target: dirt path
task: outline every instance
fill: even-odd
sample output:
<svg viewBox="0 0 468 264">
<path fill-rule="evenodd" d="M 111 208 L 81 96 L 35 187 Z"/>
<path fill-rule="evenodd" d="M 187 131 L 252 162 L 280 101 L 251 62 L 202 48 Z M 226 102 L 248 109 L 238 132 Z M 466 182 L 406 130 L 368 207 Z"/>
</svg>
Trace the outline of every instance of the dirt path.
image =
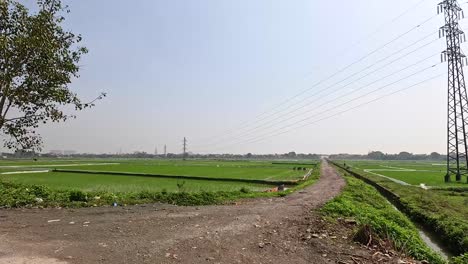
<svg viewBox="0 0 468 264">
<path fill-rule="evenodd" d="M 313 233 L 322 231 L 322 222 L 313 210 L 319 207 L 339 193 L 345 182 L 325 161 L 322 167 L 322 176 L 316 184 L 285 198 L 248 200 L 236 205 L 198 207 L 180 207 L 164 205 L 150 205 L 114 208 L 50 209 L 0 210 L 0 263 L 174 263 L 353 263 L 349 257 L 360 253 L 349 241 L 341 238 L 321 239 L 310 237 Z"/>
</svg>

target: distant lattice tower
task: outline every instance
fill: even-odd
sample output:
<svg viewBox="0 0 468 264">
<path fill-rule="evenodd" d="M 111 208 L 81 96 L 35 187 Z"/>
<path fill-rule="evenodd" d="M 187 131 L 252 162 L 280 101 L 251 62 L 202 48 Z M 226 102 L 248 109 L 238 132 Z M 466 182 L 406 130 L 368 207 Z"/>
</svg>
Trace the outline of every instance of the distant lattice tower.
<svg viewBox="0 0 468 264">
<path fill-rule="evenodd" d="M 442 54 L 442 60 L 448 62 L 448 101 L 447 144 L 447 173 L 445 177 L 446 182 L 450 182 L 453 175 L 457 181 L 461 181 L 463 175 L 468 175 L 468 150 L 467 139 L 468 107 L 468 98 L 465 84 L 463 68 L 466 63 L 466 57 L 462 52 L 460 44 L 466 40 L 465 34 L 460 28 L 458 21 L 464 17 L 464 13 L 457 0 L 445 0 L 438 5 L 438 13 L 444 13 L 445 19 L 445 25 L 440 28 L 440 36 L 445 36 L 447 45 L 447 49 Z"/>
<path fill-rule="evenodd" d="M 186 160 L 187 156 L 188 156 L 187 151 L 187 141 L 185 137 L 183 139 L 183 160 Z"/>
</svg>

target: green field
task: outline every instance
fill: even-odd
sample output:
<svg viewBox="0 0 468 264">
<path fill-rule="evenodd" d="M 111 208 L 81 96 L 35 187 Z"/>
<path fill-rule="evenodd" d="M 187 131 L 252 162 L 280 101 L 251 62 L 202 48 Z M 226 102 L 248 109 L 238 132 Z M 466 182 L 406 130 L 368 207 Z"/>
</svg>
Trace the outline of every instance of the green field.
<svg viewBox="0 0 468 264">
<path fill-rule="evenodd" d="M 274 165 L 270 163 L 266 163 L 254 162 L 250 163 L 242 162 L 215 162 L 207 161 L 203 162 L 197 161 L 190 161 L 186 162 L 176 161 L 135 161 L 131 162 L 124 162 L 113 165 L 85 166 L 79 166 L 67 167 L 66 169 L 118 172 L 125 172 L 146 173 L 168 175 L 194 176 L 224 178 L 256 179 L 265 180 L 299 180 L 306 172 L 300 171 L 293 170 L 291 165 Z"/>
<path fill-rule="evenodd" d="M 106 175 L 83 174 L 75 173 L 52 173 L 28 174 L 1 176 L 2 180 L 15 183 L 39 185 L 46 186 L 52 189 L 62 190 L 75 189 L 83 191 L 128 192 L 151 191 L 167 191 L 171 192 L 180 191 L 192 192 L 209 191 L 235 191 L 239 190 L 243 187 L 247 187 L 253 191 L 263 191 L 273 187 L 273 185 L 252 184 L 229 182 L 217 182 L 198 180 L 185 180 L 150 178 L 146 177 L 134 176 Z"/>
<path fill-rule="evenodd" d="M 75 189 L 85 191 L 127 192 L 148 191 L 167 191 L 171 192 L 180 191 L 192 192 L 209 191 L 233 191 L 246 187 L 253 191 L 262 191 L 274 187 L 274 185 L 237 182 L 221 181 L 224 178 L 255 180 L 300 180 L 307 171 L 292 169 L 296 166 L 289 164 L 273 164 L 267 161 L 252 162 L 246 161 L 208 161 L 194 160 L 190 161 L 170 160 L 50 160 L 28 161 L 20 160 L 18 161 L 0 161 L 0 179 L 5 182 L 46 186 L 50 188 L 60 190 Z M 92 171 L 134 173 L 144 173 L 164 175 L 219 178 L 220 181 L 189 180 L 143 177 L 135 175 L 130 176 L 55 172 L 37 172 L 51 169 L 81 170 Z M 299 165 L 311 169 L 314 165 Z M 19 174 L 9 174 L 12 172 L 22 172 Z"/>
<path fill-rule="evenodd" d="M 340 164 L 345 164 L 357 172 L 381 177 L 385 176 L 411 185 L 418 185 L 423 184 L 427 186 L 446 187 L 468 187 L 465 177 L 460 184 L 453 179 L 451 183 L 444 183 L 444 177 L 446 173 L 446 165 L 440 162 L 422 161 L 341 161 Z"/>
<path fill-rule="evenodd" d="M 270 161 L 260 161 L 170 160 L 143 159 L 135 160 L 122 159 L 90 160 L 47 160 L 0 160 L 0 207 L 73 207 L 108 206 L 115 203 L 119 205 L 153 203 L 158 202 L 181 205 L 202 205 L 219 204 L 243 198 L 283 196 L 314 183 L 319 176 L 319 164 L 274 164 Z M 287 190 L 279 192 L 267 192 L 283 182 L 287 183 Z M 310 177 L 305 181 L 297 181 L 301 179 L 310 172 Z"/>
</svg>

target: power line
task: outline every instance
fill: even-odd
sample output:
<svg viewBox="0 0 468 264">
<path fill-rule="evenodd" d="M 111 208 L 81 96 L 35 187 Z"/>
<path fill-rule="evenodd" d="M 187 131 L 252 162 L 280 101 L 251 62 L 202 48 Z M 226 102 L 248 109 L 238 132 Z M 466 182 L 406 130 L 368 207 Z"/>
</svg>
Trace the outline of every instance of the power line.
<svg viewBox="0 0 468 264">
<path fill-rule="evenodd" d="M 365 97 L 376 92 L 386 88 L 390 86 L 405 80 L 428 70 L 435 67 L 441 63 L 438 63 L 422 69 L 418 71 L 406 76 L 388 84 L 379 87 L 364 94 L 347 101 L 331 108 L 329 108 L 311 116 L 302 119 L 294 123 L 295 124 L 305 121 L 321 114 L 326 113 L 335 109 L 336 108 L 350 103 Z M 280 129 L 287 128 L 287 127 L 292 125 L 288 125 L 284 126 L 279 128 Z"/>
<path fill-rule="evenodd" d="M 381 70 L 398 61 L 434 43 L 440 39 L 436 38 L 429 42 L 414 49 L 370 72 L 351 82 L 349 82 L 345 85 L 327 94 L 309 102 L 288 112 L 282 114 L 245 131 L 239 134 L 236 138 L 252 134 L 255 131 L 261 128 L 265 129 L 264 126 L 282 117 L 284 117 L 296 111 L 304 108 L 324 97 L 334 93 L 351 85 L 371 75 L 376 72 Z M 311 95 L 304 98 L 297 103 L 300 103 L 317 95 L 355 76 L 360 74 L 365 71 L 384 61 L 421 42 L 436 33 L 438 32 L 436 31 L 429 34 L 405 47 L 393 53 L 358 71 L 351 74 L 343 79 L 332 84 L 316 92 Z M 219 140 L 210 144 L 198 145 L 203 147 L 215 145 L 221 140 Z M 296 105 L 291 105 L 282 110 L 283 111 L 289 109 Z M 264 118 L 257 121 L 259 122 L 266 119 Z"/>
<path fill-rule="evenodd" d="M 449 73 L 455 73 L 460 74 L 464 84 L 458 84 L 458 87 L 453 88 L 452 97 L 457 97 L 457 92 L 464 101 L 465 102 L 458 103 L 458 106 L 465 107 L 468 103 L 468 98 L 463 78 L 463 66 L 460 58 L 464 57 L 461 51 L 459 43 L 463 41 L 458 38 L 464 33 L 458 27 L 458 18 L 460 14 L 456 12 L 462 11 L 456 0 L 445 0 L 438 5 L 444 8 L 446 15 L 446 26 L 442 28 L 447 34 L 447 43 L 448 47 L 444 54 L 449 57 L 449 61 L 453 64 L 457 63 L 457 65 L 451 68 L 449 63 Z M 286 131 L 275 131 L 272 135 L 271 132 L 239 142 L 233 144 L 242 144 L 258 142 L 270 137 L 287 133 L 293 130 L 314 124 L 323 120 L 328 119 L 382 99 L 397 93 L 411 88 L 440 77 L 445 74 L 440 74 L 417 83 L 390 93 L 384 95 L 350 108 L 341 111 L 332 115 L 326 116 L 317 120 L 303 124 L 300 124 L 315 117 L 319 117 L 323 114 L 355 101 L 366 97 L 378 91 L 419 74 L 431 68 L 434 68 L 440 64 L 436 64 L 409 75 L 394 82 L 378 88 L 331 108 L 300 120 L 292 124 L 280 127 L 278 130 L 287 129 Z M 462 109 L 460 114 L 457 115 L 457 111 L 455 111 L 454 118 L 450 119 L 450 110 L 456 110 L 457 104 L 456 99 L 451 100 L 455 101 L 454 106 L 449 106 L 449 120 L 448 124 L 449 132 L 448 149 L 450 150 L 450 146 L 455 146 L 455 144 L 461 144 L 459 140 L 455 140 L 456 143 L 450 145 L 450 136 L 459 134 L 456 132 L 451 132 L 449 128 L 457 127 L 457 119 L 463 122 L 463 132 L 465 152 L 458 156 L 458 145 L 457 146 L 457 164 L 460 159 L 466 159 L 466 164 L 468 164 L 468 149 L 464 122 L 468 120 L 468 110 L 465 110 L 465 117 L 463 117 L 464 110 Z M 327 79 L 320 81 L 313 86 L 304 90 L 282 102 L 278 105 L 256 116 L 255 118 L 261 117 L 278 107 L 290 102 L 296 98 L 303 95 L 314 87 L 321 84 L 326 80 L 333 78 L 360 61 L 358 60 L 337 72 L 328 77 Z M 261 120 L 274 116 L 278 113 L 284 113 L 278 117 L 283 117 L 295 112 L 300 109 L 304 108 L 305 106 L 300 107 L 286 113 L 283 112 L 291 107 L 291 105 L 285 109 L 282 109 L 271 114 Z M 457 86 L 456 82 L 460 83 L 460 77 L 454 77 L 449 80 L 449 104 L 451 99 L 450 94 L 451 82 L 453 78 L 452 85 Z M 379 70 L 375 70 L 359 78 L 338 89 L 339 90 L 364 78 L 374 73 Z M 354 90 L 341 97 L 330 100 L 318 106 L 319 107 L 335 101 L 340 98 L 352 94 L 357 91 L 357 90 Z M 270 127 L 264 127 L 264 125 L 272 122 L 278 119 L 276 116 L 275 118 L 265 123 L 256 126 L 254 129 L 259 128 L 265 129 Z M 432 16 L 416 27 L 417 29 L 437 16 Z M 393 75 L 417 64 L 415 63 L 390 75 Z M 402 36 L 407 35 L 416 28 L 413 28 L 402 34 Z M 310 110 L 294 115 L 293 118 L 294 118 L 310 111 Z M 415 3 L 414 7 L 422 3 L 424 0 Z M 358 89 L 360 90 L 376 82 L 371 83 Z M 455 47 L 450 47 L 449 44 L 455 44 L 459 45 Z M 410 8 L 399 16 L 405 15 L 411 8 Z M 300 102 L 303 102 L 310 97 L 303 98 Z M 457 172 L 457 181 L 459 177 L 460 171 Z M 399 38 L 391 40 L 390 43 L 399 39 Z M 377 30 L 370 35 L 377 33 L 379 31 Z M 430 57 L 420 61 L 419 63 L 430 58 Z M 376 64 L 373 64 L 366 69 L 368 69 Z M 239 136 L 245 136 L 245 131 L 244 133 Z M 453 26 L 456 20 L 456 27 Z M 372 51 L 368 56 L 373 55 Z M 451 119 L 455 124 L 450 123 Z M 278 121 L 272 125 L 277 125 Z M 448 160 L 448 169 L 450 165 Z M 455 37 L 458 40 L 454 41 Z M 385 44 L 382 48 L 388 45 Z M 384 78 L 390 77 L 388 75 Z M 336 90 L 331 93 L 337 92 Z M 249 125 L 251 122 L 247 122 Z M 447 153 L 450 155 L 450 151 Z M 246 131 L 251 131 L 251 129 Z M 398 19 L 399 17 L 394 18 Z"/>
<path fill-rule="evenodd" d="M 375 35 L 381 31 L 387 24 L 391 24 L 396 22 L 410 11 L 418 6 L 428 0 L 420 0 L 418 2 L 406 9 L 401 13 L 392 19 L 382 24 L 369 34 L 355 42 L 343 51 L 347 51 L 355 47 L 359 46 L 359 44 Z M 344 54 L 346 52 L 340 52 L 340 54 Z"/>
<path fill-rule="evenodd" d="M 405 36 L 410 33 L 416 29 L 417 29 L 431 20 L 437 16 L 431 16 L 431 17 L 425 20 L 419 24 L 413 27 L 407 31 L 399 35 L 393 39 L 389 41 L 368 53 L 357 60 L 348 65 L 326 78 L 318 82 L 311 87 L 307 88 L 290 98 L 286 100 L 278 105 L 279 106 L 294 99 L 303 94 L 322 83 L 332 78 L 353 66 L 358 63 L 364 60 L 370 56 L 374 54 L 380 50 L 386 47 L 397 40 Z M 262 115 L 267 112 L 263 112 L 265 113 L 259 114 Z M 274 107 L 273 108 L 273 109 L 277 107 L 278 106 Z"/>
<path fill-rule="evenodd" d="M 296 98 L 304 94 L 321 84 L 328 80 L 333 78 L 343 72 L 355 65 L 361 62 L 372 55 L 396 41 L 407 35 L 415 30 L 420 28 L 425 24 L 437 16 L 432 16 L 425 20 L 401 34 L 370 52 L 344 67 L 327 77 L 317 82 L 310 87 L 303 90 L 289 98 L 272 107 L 258 115 L 253 119 L 256 119 L 281 106 L 285 104 L 290 102 Z M 228 130 L 224 133 L 217 136 L 210 137 L 210 140 L 220 137 L 224 137 L 233 133 L 248 126 L 245 125 L 253 122 L 251 121 L 246 121 L 237 126 L 237 128 Z"/>
<path fill-rule="evenodd" d="M 386 88 L 390 86 L 410 78 L 423 72 L 435 67 L 441 63 L 438 63 L 426 68 L 424 68 L 416 72 L 399 79 L 393 82 L 375 89 L 367 93 L 340 104 L 331 108 L 318 113 L 300 120 L 288 125 L 280 127 L 276 130 L 287 128 L 308 120 L 316 116 L 327 112 L 332 111 L 337 108 L 355 101 L 365 97 L 371 94 Z M 228 147 L 238 144 L 252 143 L 256 141 L 257 139 L 271 137 L 272 135 L 268 136 L 269 134 L 270 133 L 265 133 L 265 134 L 242 141 L 236 142 L 230 145 L 225 146 Z"/>
<path fill-rule="evenodd" d="M 334 114 L 317 120 L 313 122 L 307 123 L 298 127 L 293 129 L 302 128 L 319 122 L 328 119 L 342 114 L 353 110 L 369 104 L 377 101 L 395 94 L 422 84 L 427 82 L 441 77 L 445 75 L 445 73 L 443 73 L 427 79 L 412 85 L 395 91 L 385 95 L 378 97 L 374 99 L 350 108 L 339 112 Z M 272 135 L 269 137 L 276 136 L 290 132 L 292 129 L 291 130 L 285 131 L 282 132 L 274 135 Z M 257 140 L 249 143 L 253 143 L 261 141 L 262 140 Z"/>
<path fill-rule="evenodd" d="M 435 53 L 415 63 L 405 67 L 392 73 L 385 76 L 369 83 L 354 90 L 338 97 L 331 100 L 329 100 L 313 108 L 294 115 L 290 117 L 284 118 L 278 121 L 280 123 L 289 119 L 297 117 L 306 113 L 308 113 L 314 110 L 330 103 L 338 99 L 344 98 L 345 97 L 354 93 L 370 86 L 381 81 L 404 71 L 410 68 L 420 64 L 425 61 L 433 57 L 439 53 Z M 356 81 L 355 81 L 344 86 L 339 89 L 339 90 L 352 84 L 358 81 L 357 79 Z M 263 129 L 267 129 L 273 127 L 275 124 L 265 127 L 263 127 Z"/>
<path fill-rule="evenodd" d="M 265 129 L 264 125 L 268 124 L 283 117 L 286 117 L 290 114 L 295 112 L 308 106 L 312 103 L 316 102 L 321 99 L 345 88 L 371 75 L 376 72 L 386 68 L 390 65 L 416 52 L 429 45 L 434 43 L 439 40 L 437 37 L 436 39 L 407 53 L 388 63 L 368 73 L 353 81 L 349 82 L 345 85 L 340 87 L 325 95 L 317 98 L 311 101 L 288 112 L 282 114 L 272 119 L 253 128 L 246 131 L 238 137 L 252 134 L 250 133 L 259 129 L 257 128 L 261 128 Z M 322 92 L 331 88 L 345 80 L 346 80 L 372 67 L 378 63 L 373 64 L 358 72 L 350 75 L 346 78 L 323 89 L 315 93 L 310 96 L 306 97 L 299 102 L 302 102 Z M 416 65 L 438 54 L 438 52 L 416 63 L 404 68 L 403 70 Z M 386 78 L 397 73 L 401 72 L 402 70 L 396 72 L 379 80 Z M 284 110 L 290 109 L 289 107 Z M 271 127 L 270 125 L 266 128 Z"/>
<path fill-rule="evenodd" d="M 333 110 L 338 107 L 349 104 L 350 103 L 365 97 L 376 92 L 386 88 L 390 86 L 412 77 L 428 70 L 435 67 L 440 64 L 439 62 L 439 64 L 435 64 L 428 67 L 422 69 L 405 77 L 404 77 L 386 85 L 379 87 L 364 94 L 347 101 L 336 106 L 327 109 L 313 115 L 300 120 L 299 121 L 294 123 L 295 124 L 308 120 L 314 117 Z M 291 125 L 289 125 L 278 128 L 281 129 L 286 128 Z"/>
</svg>

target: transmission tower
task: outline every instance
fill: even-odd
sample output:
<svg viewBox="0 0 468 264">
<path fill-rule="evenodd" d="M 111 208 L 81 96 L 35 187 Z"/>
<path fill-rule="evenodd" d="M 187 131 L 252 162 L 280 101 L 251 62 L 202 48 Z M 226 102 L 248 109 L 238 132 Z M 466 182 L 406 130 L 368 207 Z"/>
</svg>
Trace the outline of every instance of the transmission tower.
<svg viewBox="0 0 468 264">
<path fill-rule="evenodd" d="M 445 25 L 440 28 L 440 35 L 446 37 L 447 48 L 442 54 L 442 60 L 448 61 L 448 99 L 447 148 L 447 173 L 444 180 L 449 183 L 454 175 L 457 182 L 461 181 L 463 175 L 468 175 L 468 153 L 467 136 L 466 132 L 468 120 L 468 100 L 464 77 L 463 67 L 466 62 L 466 57 L 461 50 L 461 42 L 466 41 L 464 33 L 460 28 L 458 21 L 464 17 L 463 11 L 457 0 L 445 0 L 438 5 L 438 13 L 444 13 L 445 19 Z"/>
<path fill-rule="evenodd" d="M 167 155 L 167 147 L 168 146 L 164 145 L 164 157 L 168 156 Z"/>
<path fill-rule="evenodd" d="M 187 154 L 187 141 L 185 137 L 184 136 L 183 143 L 183 160 L 186 160 Z"/>
</svg>

